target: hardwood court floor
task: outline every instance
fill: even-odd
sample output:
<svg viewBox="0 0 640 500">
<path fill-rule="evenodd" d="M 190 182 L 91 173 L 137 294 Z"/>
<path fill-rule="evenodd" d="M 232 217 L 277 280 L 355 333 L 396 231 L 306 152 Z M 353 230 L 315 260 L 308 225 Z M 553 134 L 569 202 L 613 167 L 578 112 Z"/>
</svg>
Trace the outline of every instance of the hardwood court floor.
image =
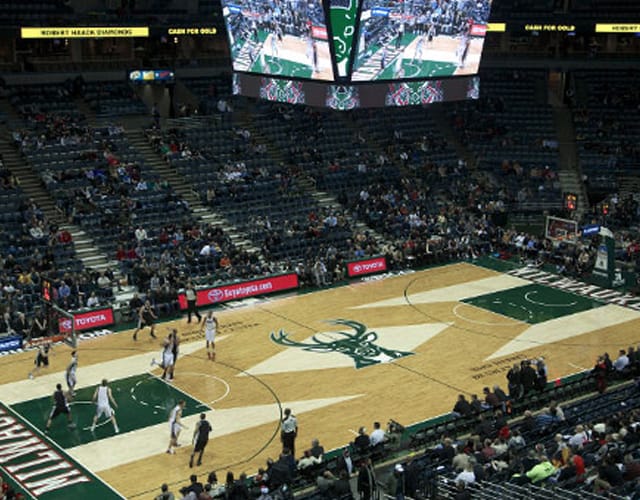
<svg viewBox="0 0 640 500">
<path fill-rule="evenodd" d="M 129 425 L 132 430 L 113 437 L 107 424 L 95 442 L 83 435 L 80 444 L 66 451 L 127 498 L 149 498 L 162 482 L 184 485 L 192 472 L 204 475 L 214 469 L 222 479 L 226 471 L 254 473 L 269 457 L 276 458 L 279 452 L 278 423 L 283 408 L 291 407 L 300 424 L 296 456 L 317 436 L 328 451 L 354 439 L 352 431 L 362 425 L 370 429 L 374 421 L 385 423 L 391 418 L 407 425 L 451 410 L 458 393 L 482 393 L 482 387 L 498 384 L 505 388 L 505 375 L 512 363 L 527 358 L 545 356 L 551 380 L 592 367 L 597 355 L 608 350 L 614 358 L 618 349 L 637 344 L 640 312 L 586 299 L 475 265 L 460 263 L 376 281 L 354 283 L 348 286 L 216 310 L 220 323 L 216 363 L 207 360 L 198 328 L 182 319 L 160 326 L 162 337 L 167 327 L 177 327 L 184 338 L 173 387 L 213 411 L 208 414 L 214 430 L 202 467 L 188 469 L 189 441 L 198 410 L 184 420 L 190 429 L 183 431 L 182 446 L 174 456 L 165 454 L 168 438 L 166 419 L 144 427 Z M 147 373 L 151 357 L 159 355 L 159 344 L 142 331 L 134 344 L 129 331 L 80 342 L 79 387 L 95 385 L 105 376 L 118 388 L 119 380 Z M 67 363 L 69 347 L 58 347 L 55 352 L 49 374 L 25 381 L 34 356 L 33 352 L 0 358 L 0 400 L 16 406 L 52 393 L 56 381 L 64 382 L 63 370 Z M 120 405 L 133 405 L 131 394 L 125 390 L 114 393 Z M 166 411 L 179 396 L 176 391 L 158 411 Z"/>
</svg>

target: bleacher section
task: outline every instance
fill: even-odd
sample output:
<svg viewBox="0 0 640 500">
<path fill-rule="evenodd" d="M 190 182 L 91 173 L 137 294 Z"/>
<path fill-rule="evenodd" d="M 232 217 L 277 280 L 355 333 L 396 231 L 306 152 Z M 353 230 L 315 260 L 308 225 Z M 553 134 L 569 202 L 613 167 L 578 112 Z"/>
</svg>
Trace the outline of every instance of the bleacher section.
<svg viewBox="0 0 640 500">
<path fill-rule="evenodd" d="M 33 98 L 41 90 L 29 88 L 18 89 L 12 97 L 12 102 L 25 119 L 24 126 L 14 130 L 14 142 L 55 200 L 58 210 L 72 222 L 78 224 L 91 236 L 111 260 L 115 259 L 120 246 L 130 257 L 138 247 L 137 259 L 144 250 L 139 246 L 150 245 L 162 226 L 192 222 L 188 206 L 173 190 L 145 165 L 143 157 L 129 144 L 122 127 L 112 125 L 94 128 L 88 127 L 64 89 L 51 86 L 41 99 Z M 145 227 L 149 241 L 141 244 L 133 234 L 136 227 Z M 51 98 L 52 92 L 57 98 Z"/>
<path fill-rule="evenodd" d="M 631 498 L 637 488 L 633 479 L 604 491 L 600 483 L 594 483 L 607 459 L 621 464 L 624 453 L 637 457 L 639 438 L 637 422 L 640 397 L 635 383 L 626 383 L 604 394 L 590 395 L 595 387 L 593 376 L 583 374 L 518 402 L 508 420 L 504 420 L 508 433 L 503 429 L 501 438 L 495 425 L 503 417 L 491 410 L 484 410 L 481 421 L 478 413 L 467 417 L 442 416 L 405 430 L 397 442 L 387 444 L 382 448 L 358 452 L 352 442 L 349 446 L 354 464 L 369 456 L 376 465 L 377 487 L 389 495 L 395 493 L 388 488 L 403 479 L 405 495 L 412 498 L 434 498 L 443 499 L 466 498 L 492 499 L 499 498 L 590 499 L 605 498 L 614 499 Z M 326 470 L 330 471 L 329 487 L 315 488 L 301 497 L 307 500 L 323 500 L 336 497 L 331 485 L 339 475 L 340 456 L 330 453 L 322 467 L 314 471 L 319 477 Z M 582 475 L 571 474 L 570 463 L 563 462 L 562 451 L 580 424 L 587 430 L 585 441 L 574 451 L 584 459 L 586 470 Z M 547 458 L 553 459 L 552 472 L 546 480 L 531 482 L 523 475 L 532 466 Z M 478 439 L 478 429 L 482 429 L 483 421 L 490 421 L 494 434 L 488 441 L 498 450 L 506 450 L 486 459 L 482 435 Z M 473 479 L 466 477 L 466 487 L 458 487 L 456 479 L 461 470 L 452 460 L 457 454 L 465 458 L 461 462 L 471 461 Z M 543 419 L 551 402 L 560 402 L 577 397 L 572 403 L 563 404 L 564 419 Z M 296 479 L 298 486 L 311 485 L 315 482 L 304 474 Z M 394 463 L 403 465 L 402 476 L 394 472 Z M 400 450 L 408 446 L 410 450 L 424 450 L 407 454 Z M 525 410 L 534 412 L 523 419 L 519 418 Z M 456 496 L 465 489 L 471 496 Z M 395 481 L 388 480 L 395 474 Z M 517 435 L 519 440 L 510 440 Z"/>
<path fill-rule="evenodd" d="M 602 191 L 617 191 L 621 177 L 629 176 L 637 178 L 640 174 L 640 148 L 636 140 L 640 135 L 640 125 L 631 110 L 637 107 L 640 82 L 640 72 L 617 70 L 582 70 L 572 74 L 576 86 L 575 95 L 574 118 L 582 170 L 588 177 L 590 189 Z"/>
<path fill-rule="evenodd" d="M 604 2 L 600 0 L 571 0 L 569 3 L 569 12 L 574 16 L 592 19 L 595 17 L 600 21 L 615 20 L 625 22 L 629 20 L 629 15 L 633 16 L 637 15 L 637 2 L 634 0 L 608 0 Z"/>
<path fill-rule="evenodd" d="M 220 212 L 241 231 L 248 235 L 255 246 L 261 249 L 266 260 L 271 263 L 286 261 L 290 263 L 315 258 L 321 247 L 334 246 L 339 250 L 346 250 L 351 233 L 348 223 L 339 221 L 334 225 L 325 224 L 322 210 L 311 196 L 298 175 L 289 168 L 270 159 L 265 146 L 253 139 L 247 129 L 233 128 L 224 121 L 215 119 L 192 120 L 189 126 L 181 130 L 173 129 L 162 135 L 149 131 L 150 139 L 167 160 L 199 193 L 202 201 Z"/>
<path fill-rule="evenodd" d="M 208 115 L 216 113 L 219 99 L 229 99 L 232 94 L 230 74 L 221 74 L 216 76 L 195 78 L 187 78 L 181 79 L 182 83 L 198 98 L 199 102 L 198 110 L 200 114 Z"/>
<path fill-rule="evenodd" d="M 45 274 L 54 280 L 82 271 L 82 265 L 76 257 L 73 242 L 62 236 L 56 225 L 49 222 L 35 204 L 26 198 L 21 188 L 17 187 L 0 189 L 0 225 L 2 229 L 2 237 L 0 243 L 0 254 L 3 264 L 0 276 L 2 301 L 11 317 L 19 311 L 32 315 L 35 307 L 40 304 L 40 277 Z M 5 332 L 6 322 L 0 321 L 0 334 Z"/>
<path fill-rule="evenodd" d="M 38 0 L 34 2 L 28 2 L 12 0 L 2 0 L 0 3 L 0 24 L 7 25 L 26 25 L 30 26 L 45 25 L 54 25 L 62 19 L 68 19 L 73 12 L 71 8 L 58 0 Z"/>
<path fill-rule="evenodd" d="M 481 98 L 477 102 L 467 101 L 453 105 L 453 125 L 458 130 L 460 139 L 477 156 L 479 169 L 486 173 L 495 187 L 501 191 L 501 197 L 511 210 L 523 211 L 560 210 L 562 205 L 560 186 L 557 180 L 558 164 L 558 146 L 551 109 L 546 103 L 545 71 L 492 70 L 482 74 Z"/>
<path fill-rule="evenodd" d="M 529 20 L 534 16 L 536 20 L 541 21 L 545 15 L 551 17 L 556 9 L 562 6 L 562 3 L 557 0 L 540 0 L 533 2 L 529 0 L 500 0 L 492 3 L 491 12 L 491 20 L 503 20 L 517 18 Z"/>
<path fill-rule="evenodd" d="M 130 115 L 143 115 L 148 113 L 147 108 L 129 85 L 123 82 L 92 82 L 84 84 L 84 98 L 95 113 L 98 119 L 106 119 Z"/>
</svg>

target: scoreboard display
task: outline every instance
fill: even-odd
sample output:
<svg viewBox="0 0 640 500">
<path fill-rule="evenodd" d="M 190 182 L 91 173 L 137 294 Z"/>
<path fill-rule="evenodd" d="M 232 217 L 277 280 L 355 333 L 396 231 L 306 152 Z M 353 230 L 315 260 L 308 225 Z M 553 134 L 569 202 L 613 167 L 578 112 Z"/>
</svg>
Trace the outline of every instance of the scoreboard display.
<svg viewBox="0 0 640 500">
<path fill-rule="evenodd" d="M 333 66 L 330 51 L 327 26 L 324 6 L 320 1 L 282 0 L 223 0 L 222 5 L 234 70 L 279 76 L 328 80 L 333 80 Z"/>
<path fill-rule="evenodd" d="M 390 2 L 386 0 L 363 0 L 358 26 L 352 76 L 353 81 L 388 80 L 411 78 L 438 78 L 460 75 L 472 75 L 478 72 L 491 5 L 488 0 L 474 2 L 464 1 L 438 2 Z"/>
<path fill-rule="evenodd" d="M 478 71 L 491 8 L 491 0 L 450 0 L 446 2 L 434 0 L 300 0 L 221 0 L 234 71 L 280 78 L 306 79 L 343 84 L 376 81 L 393 81 L 409 79 L 439 79 L 449 77 L 475 75 Z"/>
</svg>

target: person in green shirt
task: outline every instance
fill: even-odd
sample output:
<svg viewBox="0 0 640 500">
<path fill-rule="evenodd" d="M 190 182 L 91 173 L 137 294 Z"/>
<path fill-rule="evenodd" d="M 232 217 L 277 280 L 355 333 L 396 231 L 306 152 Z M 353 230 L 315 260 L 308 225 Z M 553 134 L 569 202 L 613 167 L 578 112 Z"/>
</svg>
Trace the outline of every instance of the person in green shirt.
<svg viewBox="0 0 640 500">
<path fill-rule="evenodd" d="M 533 484 L 537 484 L 543 481 L 554 474 L 557 470 L 545 455 L 539 457 L 539 463 L 537 464 L 526 473 L 526 475 Z"/>
</svg>

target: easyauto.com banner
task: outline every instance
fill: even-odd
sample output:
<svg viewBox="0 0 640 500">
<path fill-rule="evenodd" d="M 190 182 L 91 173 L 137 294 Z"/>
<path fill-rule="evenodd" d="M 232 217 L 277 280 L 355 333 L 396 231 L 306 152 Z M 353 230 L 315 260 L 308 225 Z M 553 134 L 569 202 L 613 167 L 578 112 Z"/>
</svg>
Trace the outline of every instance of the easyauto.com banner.
<svg viewBox="0 0 640 500">
<path fill-rule="evenodd" d="M 196 306 L 204 306 L 234 300 L 238 300 L 257 295 L 263 295 L 285 290 L 296 288 L 299 286 L 298 277 L 295 273 L 288 274 L 247 281 L 198 290 L 197 293 Z M 187 308 L 187 302 L 184 294 L 179 294 L 179 300 L 180 308 L 183 310 Z"/>
</svg>

